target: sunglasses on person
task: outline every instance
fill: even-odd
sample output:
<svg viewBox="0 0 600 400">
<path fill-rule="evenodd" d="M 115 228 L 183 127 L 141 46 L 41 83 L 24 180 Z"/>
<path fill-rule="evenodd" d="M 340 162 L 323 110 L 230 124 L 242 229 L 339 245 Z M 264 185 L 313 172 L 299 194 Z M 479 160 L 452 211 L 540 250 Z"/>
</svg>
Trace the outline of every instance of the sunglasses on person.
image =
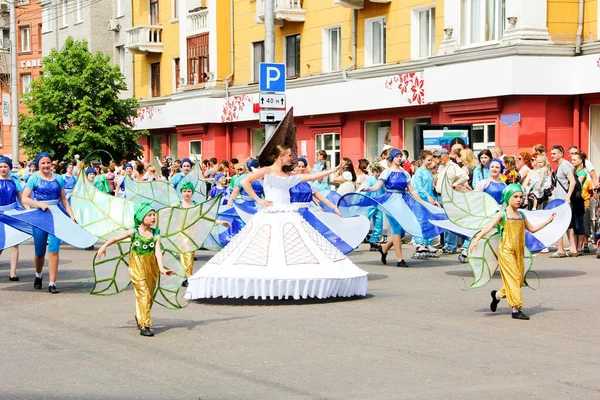
<svg viewBox="0 0 600 400">
<path fill-rule="evenodd" d="M 242 168 L 237 168 L 237 171 L 244 171 L 244 169 Z"/>
</svg>

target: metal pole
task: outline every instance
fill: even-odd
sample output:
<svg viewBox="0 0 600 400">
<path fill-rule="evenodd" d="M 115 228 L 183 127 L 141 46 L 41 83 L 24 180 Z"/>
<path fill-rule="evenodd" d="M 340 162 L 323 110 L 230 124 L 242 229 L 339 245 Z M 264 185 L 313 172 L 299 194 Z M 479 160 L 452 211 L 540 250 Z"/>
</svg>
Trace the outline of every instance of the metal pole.
<svg viewBox="0 0 600 400">
<path fill-rule="evenodd" d="M 17 17 L 16 12 L 16 0 L 13 0 L 9 2 L 9 16 L 10 20 L 9 24 L 10 32 L 10 41 L 11 47 L 10 51 L 11 61 L 10 65 L 11 67 L 10 73 L 11 79 L 10 89 L 11 93 L 11 122 L 12 144 L 13 171 L 18 170 L 19 152 L 19 118 L 18 80 L 17 63 L 17 30 L 16 21 Z"/>
<path fill-rule="evenodd" d="M 275 0 L 264 0 L 265 12 L 264 11 L 265 34 L 265 39 L 264 43 L 265 49 L 265 62 L 270 63 L 275 63 L 275 36 L 274 27 L 275 23 L 274 6 Z M 275 131 L 276 125 L 268 124 L 265 127 L 265 140 L 267 141 L 271 138 Z"/>
</svg>

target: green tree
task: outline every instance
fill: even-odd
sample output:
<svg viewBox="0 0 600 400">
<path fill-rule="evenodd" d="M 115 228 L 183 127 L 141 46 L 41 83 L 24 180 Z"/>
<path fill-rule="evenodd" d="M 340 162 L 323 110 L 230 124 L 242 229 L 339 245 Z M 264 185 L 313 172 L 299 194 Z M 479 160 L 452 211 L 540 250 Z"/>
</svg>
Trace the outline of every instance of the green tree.
<svg viewBox="0 0 600 400">
<path fill-rule="evenodd" d="M 76 41 L 69 37 L 60 51 L 54 50 L 43 60 L 43 74 L 31 84 L 31 92 L 23 95 L 22 100 L 27 107 L 27 112 L 20 115 L 20 131 L 21 143 L 27 154 L 31 156 L 41 151 L 50 151 L 58 161 L 70 159 L 77 153 L 83 157 L 93 150 L 99 149 L 106 150 L 117 160 L 138 158 L 142 153 L 138 138 L 149 133 L 145 131 L 132 131 L 132 121 L 137 115 L 138 103 L 136 99 L 119 99 L 119 93 L 127 88 L 125 80 L 118 67 L 109 65 L 110 57 L 99 52 L 94 55 L 89 52 L 87 41 Z M 100 154 L 104 159 L 108 156 Z"/>
</svg>

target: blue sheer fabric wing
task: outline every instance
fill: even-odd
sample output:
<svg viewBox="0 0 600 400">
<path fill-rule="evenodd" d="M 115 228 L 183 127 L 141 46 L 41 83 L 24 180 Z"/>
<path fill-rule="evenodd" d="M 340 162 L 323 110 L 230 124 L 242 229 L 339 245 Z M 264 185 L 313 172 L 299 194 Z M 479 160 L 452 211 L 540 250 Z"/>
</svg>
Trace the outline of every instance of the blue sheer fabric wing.
<svg viewBox="0 0 600 400">
<path fill-rule="evenodd" d="M 347 254 L 354 250 L 364 239 L 368 233 L 370 226 L 369 220 L 364 216 L 342 218 L 337 215 L 318 210 L 312 208 L 302 208 L 298 210 L 304 219 L 342 253 Z"/>
<path fill-rule="evenodd" d="M 327 199 L 333 203 L 336 206 L 341 198 L 341 196 L 336 191 L 330 190 L 330 191 L 325 194 L 326 193 L 323 193 Z M 321 202 L 319 202 L 320 205 L 326 213 L 335 213 L 335 211 Z"/>
<path fill-rule="evenodd" d="M 244 221 L 237 211 L 237 207 L 232 206 L 228 207 L 223 207 L 219 212 L 218 219 L 220 220 L 229 222 L 232 225 L 228 228 L 222 227 L 218 229 L 218 234 L 214 238 L 218 243 L 222 247 L 226 246 L 233 238 L 245 225 Z"/>
<path fill-rule="evenodd" d="M 93 245 L 97 242 L 98 238 L 82 229 L 78 224 L 71 220 L 59 206 L 54 205 L 50 205 L 47 211 L 42 211 L 41 209 L 19 210 L 11 210 L 4 213 L 4 217 L 11 219 L 10 224 L 27 233 L 31 233 L 33 226 L 40 229 L 77 248 L 87 248 Z"/>
<path fill-rule="evenodd" d="M 16 246 L 31 238 L 31 235 L 16 229 L 9 225 L 4 223 L 0 222 L 0 250 Z"/>
<path fill-rule="evenodd" d="M 409 194 L 392 193 L 388 192 L 384 194 L 373 198 L 360 193 L 350 193 L 342 196 L 338 203 L 338 208 L 343 216 L 368 215 L 370 208 L 375 207 L 397 222 L 405 231 L 415 237 L 424 238 L 432 238 L 440 235 L 443 229 L 431 223 L 430 220 L 442 220 L 446 219 L 442 209 L 424 206 L 416 201 Z"/>
<path fill-rule="evenodd" d="M 233 205 L 237 213 L 244 223 L 247 224 L 252 218 L 256 213 L 258 209 L 256 202 L 245 201 L 241 202 L 234 202 Z"/>
<path fill-rule="evenodd" d="M 526 231 L 526 245 L 533 253 L 541 250 L 560 240 L 569 227 L 571 220 L 571 215 L 572 211 L 570 205 L 563 200 L 555 199 L 548 203 L 547 207 L 543 210 L 531 211 L 524 210 L 523 212 L 529 222 L 533 225 L 537 225 L 547 221 L 551 214 L 555 212 L 556 214 L 553 222 L 537 232 L 533 233 Z"/>
</svg>

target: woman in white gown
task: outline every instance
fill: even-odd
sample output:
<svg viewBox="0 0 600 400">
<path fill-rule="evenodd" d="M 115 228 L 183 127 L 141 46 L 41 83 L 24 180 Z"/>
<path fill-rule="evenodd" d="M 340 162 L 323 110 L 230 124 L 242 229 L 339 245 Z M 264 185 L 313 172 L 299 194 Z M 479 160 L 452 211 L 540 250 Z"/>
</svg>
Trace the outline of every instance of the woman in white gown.
<svg viewBox="0 0 600 400">
<path fill-rule="evenodd" d="M 336 171 L 332 170 L 308 175 L 289 175 L 284 172 L 284 166 L 291 166 L 294 157 L 291 146 L 282 145 L 272 146 L 266 144 L 265 149 L 274 162 L 270 167 L 262 168 L 247 177 L 242 183 L 246 192 L 262 206 L 253 218 L 234 238 L 230 243 L 189 279 L 187 298 L 195 299 L 216 297 L 231 298 L 292 298 L 296 299 L 312 297 L 319 298 L 365 296 L 367 289 L 367 273 L 356 266 L 297 213 L 298 206 L 290 203 L 290 188 L 301 182 L 320 179 Z M 251 182 L 264 178 L 264 199 L 257 196 L 252 189 Z M 291 135 L 295 145 L 295 136 L 293 132 L 285 137 L 288 142 Z"/>
</svg>

